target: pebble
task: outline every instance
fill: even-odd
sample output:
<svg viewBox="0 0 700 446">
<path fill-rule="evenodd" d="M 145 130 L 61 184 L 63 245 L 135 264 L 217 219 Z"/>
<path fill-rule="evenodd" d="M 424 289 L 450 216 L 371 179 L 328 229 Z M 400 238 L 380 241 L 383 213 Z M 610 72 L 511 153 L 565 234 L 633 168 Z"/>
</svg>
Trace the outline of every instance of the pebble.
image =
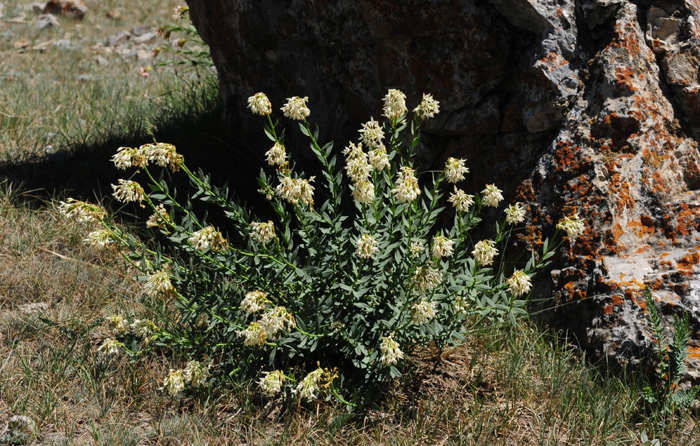
<svg viewBox="0 0 700 446">
<path fill-rule="evenodd" d="M 54 15 L 50 14 L 44 14 L 37 19 L 35 26 L 35 28 L 41 30 L 52 27 L 59 27 L 60 24 L 58 20 Z"/>
</svg>

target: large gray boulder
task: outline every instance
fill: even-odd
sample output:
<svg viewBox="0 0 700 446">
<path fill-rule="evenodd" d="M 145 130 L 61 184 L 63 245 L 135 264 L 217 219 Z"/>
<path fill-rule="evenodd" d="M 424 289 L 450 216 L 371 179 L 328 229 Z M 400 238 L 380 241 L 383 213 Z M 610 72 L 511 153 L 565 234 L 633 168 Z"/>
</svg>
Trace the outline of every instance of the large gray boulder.
<svg viewBox="0 0 700 446">
<path fill-rule="evenodd" d="M 416 104 L 424 91 L 441 101 L 441 112 L 427 127 L 423 162 L 439 166 L 449 155 L 467 158 L 473 171 L 464 186 L 474 192 L 495 181 L 506 192 L 507 200 L 528 202 L 531 216 L 519 245 L 538 246 L 562 216 L 577 212 L 587 220 L 587 229 L 572 248 L 562 248 L 555 267 L 539 283 L 536 297 L 546 298 L 550 323 L 571 330 L 594 357 L 616 363 L 637 365 L 651 345 L 645 319 L 644 286 L 652 287 L 663 315 L 688 311 L 693 329 L 700 327 L 700 251 L 699 214 L 700 162 L 696 143 L 700 134 L 700 4 L 695 0 L 633 2 L 626 0 L 501 0 L 482 1 L 426 0 L 420 1 L 188 0 L 193 21 L 209 46 L 219 74 L 221 93 L 232 135 L 246 134 L 260 126 L 245 108 L 247 96 L 264 90 L 279 108 L 288 95 L 308 96 L 312 122 L 320 124 L 324 139 L 334 139 L 341 146 L 356 135 L 357 124 L 378 111 L 379 101 L 388 88 L 400 88 Z M 700 348 L 695 337 L 689 354 L 690 377 L 700 379 Z"/>
</svg>

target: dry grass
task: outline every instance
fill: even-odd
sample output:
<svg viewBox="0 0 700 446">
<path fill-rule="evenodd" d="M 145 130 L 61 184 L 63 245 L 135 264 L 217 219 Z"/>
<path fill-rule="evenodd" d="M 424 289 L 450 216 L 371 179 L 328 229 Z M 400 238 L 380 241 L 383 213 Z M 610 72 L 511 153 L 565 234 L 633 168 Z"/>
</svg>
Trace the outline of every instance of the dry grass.
<svg viewBox="0 0 700 446">
<path fill-rule="evenodd" d="M 4 0 L 4 15 L 0 22 L 0 155 L 0 160 L 22 161 L 56 153 L 78 144 L 100 144 L 120 134 L 143 135 L 179 105 L 173 93 L 183 89 L 183 79 L 176 76 L 170 67 L 151 70 L 147 79 L 139 71 L 165 61 L 164 57 L 154 58 L 150 54 L 154 48 L 169 44 L 160 39 L 138 43 L 135 36 L 117 45 L 108 45 L 110 36 L 141 27 L 144 32 L 171 22 L 172 9 L 181 2 L 172 0 L 136 2 L 124 0 L 86 1 L 88 12 L 82 21 L 60 16 L 60 26 L 38 30 L 35 25 L 40 13 L 34 10 L 31 3 L 17 0 Z"/>
<path fill-rule="evenodd" d="M 379 445 L 637 445 L 643 431 L 667 445 L 700 444 L 696 413 L 670 416 L 640 410 L 640 379 L 602 374 L 584 362 L 567 343 L 525 322 L 516 327 L 475 326 L 465 346 L 438 356 L 427 353 L 416 357 L 415 379 L 397 386 L 386 401 L 366 413 L 354 414 L 325 403 L 304 407 L 264 399 L 253 386 L 234 384 L 174 398 L 159 389 L 169 369 L 182 367 L 182 360 L 161 349 L 132 359 L 125 354 L 109 358 L 99 352 L 101 342 L 112 335 L 105 318 L 117 313 L 131 318 L 160 318 L 160 303 L 141 300 L 138 286 L 118 253 L 87 248 L 82 242 L 88 228 L 61 218 L 54 201 L 13 190 L 11 183 L 0 186 L 0 443 L 4 444 L 255 445 L 289 444 L 302 445 L 366 444 Z M 168 117 L 196 112 L 198 108 L 169 93 L 181 89 L 183 80 L 167 68 L 144 79 L 137 69 L 155 63 L 151 59 L 125 55 L 136 46 L 126 45 L 123 54 L 104 47 L 106 37 L 138 25 L 152 26 L 167 23 L 176 1 L 86 1 L 90 11 L 81 23 L 63 17 L 60 28 L 37 31 L 32 26 L 37 15 L 17 0 L 6 0 L 0 33 L 0 159 L 18 162 L 71 150 L 76 144 L 101 144 L 128 134 L 147 134 L 156 122 L 167 122 Z M 106 13 L 119 10 L 122 18 L 110 20 Z M 77 43 L 75 47 L 53 44 L 63 40 Z M 25 14 L 23 20 L 7 21 Z"/>
</svg>

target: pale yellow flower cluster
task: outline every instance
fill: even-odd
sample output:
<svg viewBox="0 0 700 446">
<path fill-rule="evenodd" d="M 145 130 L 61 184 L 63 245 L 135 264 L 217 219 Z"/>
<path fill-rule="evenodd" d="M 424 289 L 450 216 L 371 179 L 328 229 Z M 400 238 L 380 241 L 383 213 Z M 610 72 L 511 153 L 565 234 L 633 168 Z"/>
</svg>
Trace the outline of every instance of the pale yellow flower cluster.
<svg viewBox="0 0 700 446">
<path fill-rule="evenodd" d="M 178 370 L 170 369 L 168 374 L 164 381 L 162 389 L 168 392 L 168 394 L 173 395 L 173 396 L 183 391 L 185 387 L 185 384 L 182 370 Z"/>
<path fill-rule="evenodd" d="M 421 193 L 415 173 L 414 169 L 406 166 L 402 166 L 398 174 L 398 177 L 396 181 L 396 187 L 392 191 L 396 199 L 401 202 L 410 202 L 416 199 Z"/>
<path fill-rule="evenodd" d="M 286 153 L 285 146 L 276 141 L 272 148 L 266 152 L 266 160 L 269 165 L 275 165 L 282 166 L 286 161 Z"/>
<path fill-rule="evenodd" d="M 415 271 L 412 279 L 413 283 L 419 291 L 424 293 L 433 289 L 439 285 L 442 280 L 442 272 L 429 266 L 419 266 Z"/>
<path fill-rule="evenodd" d="M 300 399 L 312 400 L 318 398 L 318 393 L 325 388 L 329 388 L 335 376 L 327 370 L 319 368 L 309 373 L 296 387 L 293 392 L 298 395 Z"/>
<path fill-rule="evenodd" d="M 414 109 L 414 113 L 421 119 L 425 119 L 434 117 L 439 111 L 439 102 L 435 100 L 431 94 L 424 93 L 421 103 Z"/>
<path fill-rule="evenodd" d="M 132 323 L 130 325 L 130 329 L 133 335 L 143 338 L 147 338 L 149 337 L 158 331 L 158 327 L 151 321 L 147 319 L 137 319 Z"/>
<path fill-rule="evenodd" d="M 465 175 L 469 173 L 469 169 L 465 165 L 466 160 L 462 159 L 457 159 L 449 156 L 445 164 L 444 173 L 447 181 L 451 183 L 456 183 L 465 179 Z"/>
<path fill-rule="evenodd" d="M 146 166 L 150 163 L 175 171 L 179 170 L 184 161 L 183 155 L 178 154 L 174 145 L 166 143 L 150 143 L 142 145 L 138 148 L 124 147 L 118 148 L 116 154 L 112 156 L 112 161 L 118 169 L 124 170 L 131 167 L 141 168 Z"/>
<path fill-rule="evenodd" d="M 432 256 L 437 259 L 450 256 L 453 254 L 454 246 L 455 242 L 442 235 L 436 235 L 433 239 L 432 252 Z"/>
<path fill-rule="evenodd" d="M 209 364 L 205 365 L 196 360 L 192 360 L 187 363 L 185 368 L 183 371 L 183 378 L 185 383 L 193 387 L 198 387 L 204 385 L 206 381 L 210 375 L 209 370 L 210 366 Z"/>
<path fill-rule="evenodd" d="M 411 313 L 413 321 L 416 325 L 420 325 L 430 321 L 436 316 L 436 302 L 422 300 L 414 304 L 411 308 Z"/>
<path fill-rule="evenodd" d="M 113 196 L 118 200 L 125 203 L 132 202 L 136 202 L 141 203 L 144 199 L 144 191 L 140 184 L 134 181 L 130 180 L 118 179 L 119 184 L 117 185 L 112 184 L 113 192 Z"/>
<path fill-rule="evenodd" d="M 253 322 L 240 334 L 244 337 L 244 345 L 249 346 L 262 346 L 269 340 L 274 340 L 278 339 L 282 332 L 291 331 L 296 325 L 294 316 L 283 307 L 278 306 L 264 313 L 259 321 Z"/>
<path fill-rule="evenodd" d="M 371 259 L 378 250 L 378 242 L 369 234 L 363 234 L 356 242 L 357 247 L 356 251 L 356 255 L 364 259 Z"/>
<path fill-rule="evenodd" d="M 125 348 L 124 344 L 114 339 L 105 339 L 102 343 L 98 349 L 98 352 L 104 355 L 113 356 L 117 355 Z"/>
<path fill-rule="evenodd" d="M 99 248 L 105 248 L 113 244 L 114 240 L 110 231 L 106 229 L 100 229 L 88 233 L 86 237 L 83 241 L 87 246 Z"/>
<path fill-rule="evenodd" d="M 454 207 L 458 212 L 468 212 L 471 206 L 474 204 L 473 195 L 466 194 L 463 190 L 459 189 L 455 186 L 454 189 L 454 193 L 451 193 L 448 200 Z"/>
<path fill-rule="evenodd" d="M 517 202 L 505 208 L 506 218 L 506 222 L 511 225 L 521 223 L 525 220 L 526 214 L 526 210 L 523 204 L 519 202 Z"/>
<path fill-rule="evenodd" d="M 374 170 L 379 171 L 390 167 L 389 158 L 385 148 L 382 144 L 382 146 L 368 152 L 368 156 L 370 165 L 372 166 Z"/>
<path fill-rule="evenodd" d="M 425 246 L 420 242 L 412 242 L 409 247 L 409 251 L 411 255 L 412 258 L 416 258 L 420 256 L 421 253 L 425 250 Z"/>
<path fill-rule="evenodd" d="M 584 222 L 576 213 L 573 217 L 565 217 L 557 224 L 556 228 L 563 230 L 567 233 L 567 236 L 573 244 L 578 237 L 585 231 L 585 227 Z"/>
<path fill-rule="evenodd" d="M 172 284 L 167 270 L 164 268 L 149 276 L 144 286 L 144 290 L 147 295 L 151 297 L 169 297 L 176 294 L 176 290 Z"/>
<path fill-rule="evenodd" d="M 189 7 L 181 5 L 179 5 L 174 8 L 172 15 L 172 18 L 176 20 L 181 19 L 188 15 L 189 13 Z"/>
<path fill-rule="evenodd" d="M 248 104 L 248 108 L 255 114 L 263 116 L 270 115 L 272 111 L 270 102 L 267 96 L 263 92 L 259 92 L 254 95 L 248 98 L 247 102 Z"/>
<path fill-rule="evenodd" d="M 146 226 L 149 228 L 159 228 L 164 229 L 171 223 L 171 219 L 169 213 L 165 208 L 163 204 L 158 204 L 155 208 L 153 214 L 147 219 Z"/>
<path fill-rule="evenodd" d="M 355 144 L 351 142 L 348 147 L 345 148 L 343 152 L 346 156 L 346 164 L 345 169 L 348 176 L 352 181 L 354 183 L 365 181 L 368 181 L 372 170 L 372 167 L 368 160 L 368 155 L 363 150 L 362 143 Z"/>
<path fill-rule="evenodd" d="M 142 167 L 147 164 L 145 156 L 136 148 L 126 147 L 119 147 L 111 159 L 114 164 L 118 169 L 123 170 L 132 167 Z"/>
<path fill-rule="evenodd" d="M 264 309 L 265 307 L 265 303 L 269 301 L 266 298 L 266 293 L 258 290 L 256 290 L 247 293 L 244 299 L 242 300 L 240 305 L 242 310 L 249 314 L 254 314 Z"/>
<path fill-rule="evenodd" d="M 292 204 L 296 204 L 300 201 L 304 204 L 313 205 L 313 197 L 314 187 L 309 183 L 315 179 L 312 176 L 309 180 L 303 179 L 295 179 L 290 176 L 284 176 L 279 184 L 276 188 L 276 194 Z"/>
<path fill-rule="evenodd" d="M 203 252 L 210 249 L 215 250 L 221 250 L 226 248 L 228 244 L 220 232 L 216 231 L 215 227 L 209 226 L 192 233 L 191 237 L 188 238 L 188 242 L 192 247 L 198 251 Z"/>
<path fill-rule="evenodd" d="M 286 375 L 280 370 L 276 370 L 272 372 L 263 372 L 263 376 L 261 378 L 258 383 L 260 388 L 263 393 L 269 396 L 273 396 L 281 392 L 284 381 L 287 379 Z"/>
<path fill-rule="evenodd" d="M 353 188 L 352 193 L 353 199 L 359 203 L 369 203 L 373 201 L 375 197 L 375 189 L 374 185 L 370 180 L 370 176 L 372 168 L 368 160 L 368 156 L 363 150 L 362 143 L 355 144 L 351 143 L 345 148 L 343 152 L 346 156 L 346 164 L 345 169 L 348 176 L 353 183 Z"/>
<path fill-rule="evenodd" d="M 125 334 L 127 329 L 127 323 L 126 319 L 122 316 L 118 315 L 113 315 L 107 318 L 108 323 L 111 328 L 114 335 L 120 336 Z"/>
<path fill-rule="evenodd" d="M 294 317 L 291 313 L 287 311 L 285 307 L 278 306 L 264 313 L 263 314 L 259 322 L 265 331 L 268 339 L 273 340 L 278 339 L 281 333 L 287 331 L 291 331 L 296 325 Z"/>
<path fill-rule="evenodd" d="M 472 253 L 477 263 L 481 266 L 487 266 L 491 264 L 495 256 L 498 255 L 498 250 L 495 246 L 495 242 L 491 240 L 483 240 L 476 243 L 474 249 Z"/>
<path fill-rule="evenodd" d="M 252 322 L 246 329 L 241 332 L 241 336 L 243 336 L 245 346 L 260 346 L 264 345 L 267 341 L 267 335 L 264 329 L 259 322 Z"/>
<path fill-rule="evenodd" d="M 304 121 L 310 114 L 310 110 L 307 108 L 306 103 L 308 97 L 303 98 L 295 96 L 287 99 L 287 103 L 280 109 L 283 111 L 284 116 L 294 120 Z"/>
<path fill-rule="evenodd" d="M 373 183 L 369 181 L 362 181 L 358 183 L 355 183 L 352 191 L 352 195 L 353 199 L 359 203 L 370 203 L 374 201 L 375 195 L 375 188 Z"/>
<path fill-rule="evenodd" d="M 519 296 L 526 293 L 530 291 L 531 287 L 531 282 L 530 278 L 524 271 L 520 270 L 515 270 L 511 276 L 506 280 L 509 286 L 510 291 L 512 292 L 514 296 Z"/>
<path fill-rule="evenodd" d="M 166 143 L 154 143 L 142 145 L 139 150 L 143 153 L 148 162 L 153 163 L 161 167 L 170 169 L 174 172 L 179 170 L 184 161 L 183 155 L 178 154 L 174 145 Z"/>
<path fill-rule="evenodd" d="M 65 218 L 73 218 L 84 223 L 95 223 L 103 221 L 107 214 L 105 210 L 99 206 L 76 200 L 72 198 L 68 198 L 66 202 L 62 201 L 59 204 L 59 211 Z"/>
<path fill-rule="evenodd" d="M 259 243 L 265 244 L 275 238 L 275 233 L 274 222 L 270 220 L 271 221 L 265 222 L 253 222 L 250 224 L 251 228 L 250 238 Z"/>
<path fill-rule="evenodd" d="M 393 121 L 401 118 L 407 111 L 405 102 L 406 96 L 400 90 L 394 89 L 389 89 L 387 94 L 384 98 L 384 116 Z"/>
<path fill-rule="evenodd" d="M 380 345 L 380 353 L 381 351 L 380 361 L 386 365 L 391 365 L 395 364 L 404 357 L 404 353 L 401 350 L 399 345 L 397 341 L 395 341 L 393 337 L 394 335 L 393 333 L 386 337 L 382 337 Z"/>
<path fill-rule="evenodd" d="M 493 184 L 486 186 L 482 193 L 483 197 L 483 202 L 485 206 L 493 207 L 497 207 L 499 203 L 503 200 L 502 191 Z"/>
<path fill-rule="evenodd" d="M 367 122 L 362 125 L 359 131 L 361 135 L 361 140 L 367 147 L 372 149 L 383 148 L 384 146 L 382 141 L 384 137 L 384 133 L 382 128 L 380 124 L 372 118 Z"/>
</svg>

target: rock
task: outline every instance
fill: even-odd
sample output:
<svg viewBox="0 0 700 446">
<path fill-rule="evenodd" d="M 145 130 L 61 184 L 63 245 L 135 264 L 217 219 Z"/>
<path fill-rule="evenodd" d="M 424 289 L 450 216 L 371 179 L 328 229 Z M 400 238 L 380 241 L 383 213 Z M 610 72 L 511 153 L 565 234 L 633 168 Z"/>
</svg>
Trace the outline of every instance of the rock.
<svg viewBox="0 0 700 446">
<path fill-rule="evenodd" d="M 523 249 L 540 246 L 563 216 L 577 213 L 587 220 L 587 230 L 571 247 L 567 241 L 558 252 L 552 270 L 540 275 L 533 295 L 548 298 L 541 305 L 551 326 L 569 330 L 594 359 L 634 367 L 642 365 L 652 345 L 645 314 L 647 305 L 656 304 L 671 327 L 674 314 L 689 313 L 692 327 L 700 327 L 700 8 L 693 1 L 635 2 L 628 0 L 593 0 L 454 2 L 446 0 L 415 0 L 408 9 L 391 2 L 283 2 L 279 0 L 189 0 L 190 16 L 209 47 L 217 69 L 226 122 L 234 139 L 260 126 L 246 108 L 246 98 L 258 91 L 266 92 L 277 109 L 289 95 L 309 96 L 310 121 L 320 126 L 322 140 L 334 139 L 338 148 L 357 136 L 357 127 L 375 112 L 388 87 L 406 92 L 409 104 L 416 104 L 424 91 L 441 101 L 441 114 L 426 123 L 421 161 L 426 170 L 439 169 L 448 155 L 466 158 L 474 164 L 463 188 L 473 194 L 494 181 L 503 189 L 507 200 L 527 203 L 530 218 L 516 245 Z M 700 382 L 700 334 L 691 339 L 688 377 Z M 246 136 L 241 145 L 267 144 L 256 136 Z M 651 287 L 656 302 L 646 302 L 644 288 Z M 259 165 L 241 165 L 241 172 L 258 171 Z"/>
<path fill-rule="evenodd" d="M 153 27 L 151 26 L 146 25 L 143 25 L 132 28 L 130 31 L 131 34 L 136 37 L 140 37 L 146 35 L 153 34 Z"/>
<path fill-rule="evenodd" d="M 35 431 L 35 422 L 30 418 L 26 416 L 20 415 L 13 415 L 9 420 L 9 428 L 12 434 L 33 434 Z"/>
<path fill-rule="evenodd" d="M 51 27 L 59 27 L 60 25 L 59 21 L 54 15 L 50 14 L 44 14 L 38 18 L 35 24 L 35 28 L 40 30 L 45 29 Z"/>
<path fill-rule="evenodd" d="M 45 5 L 42 12 L 57 15 L 63 15 L 79 20 L 83 19 L 88 10 L 84 2 L 80 1 L 50 0 Z"/>
<path fill-rule="evenodd" d="M 28 47 L 31 43 L 29 40 L 22 38 L 16 40 L 13 44 L 13 48 L 18 49 L 23 49 Z"/>
<path fill-rule="evenodd" d="M 110 65 L 110 61 L 108 59 L 101 55 L 96 55 L 94 58 L 95 62 L 99 65 L 103 66 L 107 66 Z"/>
<path fill-rule="evenodd" d="M 49 309 L 49 305 L 44 302 L 39 302 L 35 303 L 31 303 L 18 306 L 19 311 L 23 313 L 28 314 L 39 312 L 44 312 Z"/>
<path fill-rule="evenodd" d="M 139 44 L 143 44 L 151 42 L 155 40 L 156 40 L 157 36 L 155 33 L 151 32 L 144 33 L 139 35 L 133 34 L 133 30 L 132 33 L 135 37 L 133 39 L 134 43 Z"/>
<path fill-rule="evenodd" d="M 109 10 L 108 10 L 106 14 L 107 17 L 113 20 L 117 20 L 121 19 L 122 15 L 121 10 L 117 8 L 113 8 Z"/>
<path fill-rule="evenodd" d="M 129 31 L 121 31 L 108 37 L 105 45 L 109 47 L 115 47 L 126 42 L 131 39 L 132 35 Z"/>
</svg>

